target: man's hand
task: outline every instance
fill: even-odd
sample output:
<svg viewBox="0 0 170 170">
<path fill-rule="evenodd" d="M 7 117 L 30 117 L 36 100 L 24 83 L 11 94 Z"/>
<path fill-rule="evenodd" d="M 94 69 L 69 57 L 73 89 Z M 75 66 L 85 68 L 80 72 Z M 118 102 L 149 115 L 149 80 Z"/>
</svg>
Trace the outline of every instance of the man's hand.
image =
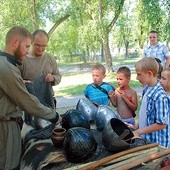
<svg viewBox="0 0 170 170">
<path fill-rule="evenodd" d="M 47 74 L 45 78 L 45 82 L 53 82 L 54 80 L 54 76 L 50 73 L 48 74 Z"/>
</svg>

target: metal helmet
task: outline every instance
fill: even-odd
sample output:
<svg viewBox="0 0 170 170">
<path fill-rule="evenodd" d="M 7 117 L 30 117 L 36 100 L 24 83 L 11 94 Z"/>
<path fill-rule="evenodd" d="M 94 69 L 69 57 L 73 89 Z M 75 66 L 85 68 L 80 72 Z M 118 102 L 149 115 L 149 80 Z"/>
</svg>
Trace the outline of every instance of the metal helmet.
<svg viewBox="0 0 170 170">
<path fill-rule="evenodd" d="M 121 119 L 120 116 L 114 109 L 109 106 L 105 105 L 100 105 L 98 108 L 98 110 L 96 114 L 96 118 L 95 121 L 96 119 L 96 124 L 97 130 L 102 131 L 107 123 L 110 119 L 115 118 Z"/>
<path fill-rule="evenodd" d="M 95 139 L 93 135 L 90 131 L 90 130 L 80 127 L 73 127 L 75 128 L 70 128 L 67 132 L 64 138 L 63 146 L 64 150 L 66 156 L 68 161 L 74 163 L 78 163 L 90 158 L 95 152 L 97 147 L 97 144 Z"/>
<path fill-rule="evenodd" d="M 95 120 L 95 116 L 97 111 L 97 107 L 89 100 L 87 98 L 83 98 L 79 100 L 77 104 L 76 109 L 80 111 L 83 115 L 85 115 L 89 122 L 90 121 Z"/>
<path fill-rule="evenodd" d="M 103 128 L 102 136 L 102 140 L 104 145 L 108 151 L 113 152 L 118 152 L 129 148 L 130 146 L 130 140 L 133 136 L 134 138 L 133 132 L 128 127 L 125 123 L 120 120 L 116 118 L 112 118 L 106 125 L 104 129 Z"/>
<path fill-rule="evenodd" d="M 77 110 L 73 109 L 67 111 L 62 119 L 62 124 L 61 122 L 62 127 L 66 129 L 67 130 L 73 127 L 83 127 L 89 129 L 90 129 L 90 124 L 84 115 Z"/>
</svg>

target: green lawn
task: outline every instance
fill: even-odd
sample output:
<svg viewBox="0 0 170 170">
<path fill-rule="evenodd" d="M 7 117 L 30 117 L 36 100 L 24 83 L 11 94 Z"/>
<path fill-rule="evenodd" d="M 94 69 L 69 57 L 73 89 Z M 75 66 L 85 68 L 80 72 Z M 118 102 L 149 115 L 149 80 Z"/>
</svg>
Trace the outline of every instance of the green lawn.
<svg viewBox="0 0 170 170">
<path fill-rule="evenodd" d="M 59 97 L 66 96 L 70 96 L 83 94 L 83 92 L 86 87 L 89 83 L 92 83 L 91 72 L 87 73 L 81 72 L 76 73 L 72 73 L 68 72 L 63 74 L 61 83 L 55 87 L 61 86 L 58 88 L 54 89 L 55 95 L 55 96 Z M 113 59 L 113 66 L 120 67 L 118 66 L 126 65 L 126 66 L 130 65 L 134 65 L 139 59 L 140 58 L 132 58 L 126 59 L 126 60 L 122 58 L 119 59 L 115 58 L 117 59 Z M 115 87 L 117 87 L 116 78 L 115 80 L 116 74 L 115 72 L 110 72 L 112 73 L 107 73 L 107 77 L 103 80 L 110 83 Z M 139 87 L 140 85 L 140 84 L 136 79 L 136 73 L 133 71 L 131 74 L 131 79 L 130 86 L 133 87 Z M 63 63 L 59 66 L 66 67 L 70 65 L 76 65 L 75 63 L 73 64 L 68 64 L 70 63 L 65 64 Z M 135 119 L 138 120 L 138 115 L 140 103 L 140 101 L 138 101 L 138 109 L 136 112 L 137 115 Z M 82 80 L 88 80 L 87 82 Z"/>
<path fill-rule="evenodd" d="M 83 92 L 87 85 L 92 82 L 91 73 L 92 72 L 86 73 L 81 72 L 77 73 L 64 73 L 62 79 L 62 81 L 65 80 L 65 83 L 59 88 L 54 89 L 55 93 L 55 95 L 59 97 L 62 96 L 69 96 L 83 94 Z M 121 59 L 114 58 L 113 61 L 113 66 L 126 65 L 126 66 L 130 65 L 134 65 L 139 59 L 140 58 L 129 58 L 125 60 L 126 59 L 120 58 Z M 110 72 L 112 73 L 107 73 L 107 77 L 103 80 L 110 83 L 115 87 L 117 87 L 116 79 L 115 78 L 116 73 L 114 72 Z M 136 80 L 136 76 L 135 72 L 132 72 L 130 86 L 132 87 L 136 87 L 140 86 L 140 83 Z M 68 66 L 68 62 L 66 65 L 62 64 L 62 67 L 67 66 Z M 86 79 L 89 80 L 85 82 L 80 80 Z M 74 63 L 73 65 L 75 65 Z M 67 84 L 68 82 L 68 86 Z M 87 75 L 88 74 L 90 75 Z"/>
</svg>

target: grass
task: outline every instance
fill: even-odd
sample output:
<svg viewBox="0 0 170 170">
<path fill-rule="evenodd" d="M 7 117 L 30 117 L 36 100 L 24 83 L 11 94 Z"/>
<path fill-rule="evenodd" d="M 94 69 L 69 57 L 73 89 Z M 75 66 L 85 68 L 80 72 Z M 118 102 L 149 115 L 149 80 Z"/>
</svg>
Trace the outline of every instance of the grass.
<svg viewBox="0 0 170 170">
<path fill-rule="evenodd" d="M 78 95 L 83 94 L 84 89 L 86 88 L 87 84 L 78 84 L 80 85 L 76 85 L 68 86 L 64 87 L 59 90 L 56 90 L 55 93 L 58 97 L 67 96 Z M 133 80 L 132 80 L 130 84 L 132 88 L 133 87 L 137 87 L 140 86 L 139 83 Z M 116 82 L 108 82 L 111 83 L 114 87 L 118 87 L 117 86 Z"/>
<path fill-rule="evenodd" d="M 121 65 L 128 65 L 126 66 L 130 65 L 134 65 L 137 61 L 139 61 L 140 58 L 126 58 L 128 59 L 122 58 L 114 58 L 113 60 L 113 64 L 114 66 Z"/>
<path fill-rule="evenodd" d="M 65 81 L 61 87 L 56 89 L 54 89 L 55 94 L 57 97 L 68 96 L 78 95 L 83 94 L 84 90 L 88 84 L 92 83 L 91 72 L 87 73 L 80 73 L 74 74 L 67 76 L 69 75 L 63 75 L 63 76 L 62 80 L 66 80 Z M 117 86 L 116 79 L 116 73 L 108 73 L 104 81 L 109 83 L 113 85 L 116 89 Z M 133 87 L 139 87 L 140 85 L 140 84 L 136 79 L 136 74 L 132 72 L 130 85 L 133 89 Z"/>
<path fill-rule="evenodd" d="M 60 97 L 67 96 L 71 96 L 83 94 L 84 90 L 89 83 L 92 83 L 91 72 L 85 73 L 81 72 L 75 73 L 69 72 L 65 72 L 67 73 L 64 73 L 62 78 L 62 82 L 54 88 L 55 96 Z M 126 65 L 126 66 L 130 65 L 134 65 L 139 59 L 140 58 L 129 58 L 125 60 L 126 59 L 122 58 L 116 59 L 118 58 L 114 59 L 113 66 L 120 67 L 118 66 Z M 113 85 L 116 89 L 117 85 L 116 80 L 116 73 L 114 72 L 112 73 L 107 73 L 106 78 L 103 80 Z M 140 85 L 140 84 L 136 79 L 136 73 L 133 71 L 132 70 L 131 76 L 131 80 L 130 85 L 132 88 L 141 86 Z M 65 64 L 61 63 L 60 67 L 64 67 L 76 65 L 75 63 L 73 64 L 68 64 L 70 63 Z M 135 119 L 138 120 L 138 115 L 140 103 L 140 99 L 138 102 L 138 109 L 136 112 L 137 115 Z M 61 110 L 62 112 L 64 111 L 62 110 Z M 81 63 L 76 63 L 79 64 Z M 57 87 L 60 86 L 59 88 Z M 67 109 L 68 111 L 68 108 Z"/>
</svg>

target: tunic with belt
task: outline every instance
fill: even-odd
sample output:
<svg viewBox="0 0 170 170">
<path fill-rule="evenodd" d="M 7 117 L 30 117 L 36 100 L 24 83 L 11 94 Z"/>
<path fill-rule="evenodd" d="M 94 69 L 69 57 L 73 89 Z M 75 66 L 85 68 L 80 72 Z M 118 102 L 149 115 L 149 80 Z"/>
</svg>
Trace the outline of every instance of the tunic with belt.
<svg viewBox="0 0 170 170">
<path fill-rule="evenodd" d="M 15 168 L 19 165 L 20 156 L 21 152 L 21 134 L 19 125 L 14 121 L 10 119 L 13 118 L 22 117 L 22 110 L 31 113 L 36 116 L 48 120 L 55 123 L 58 119 L 58 115 L 55 110 L 48 108 L 41 104 L 37 98 L 29 93 L 26 88 L 21 75 L 20 71 L 17 66 L 18 62 L 15 57 L 9 54 L 4 52 L 0 52 L 0 169 L 7 170 Z"/>
</svg>

